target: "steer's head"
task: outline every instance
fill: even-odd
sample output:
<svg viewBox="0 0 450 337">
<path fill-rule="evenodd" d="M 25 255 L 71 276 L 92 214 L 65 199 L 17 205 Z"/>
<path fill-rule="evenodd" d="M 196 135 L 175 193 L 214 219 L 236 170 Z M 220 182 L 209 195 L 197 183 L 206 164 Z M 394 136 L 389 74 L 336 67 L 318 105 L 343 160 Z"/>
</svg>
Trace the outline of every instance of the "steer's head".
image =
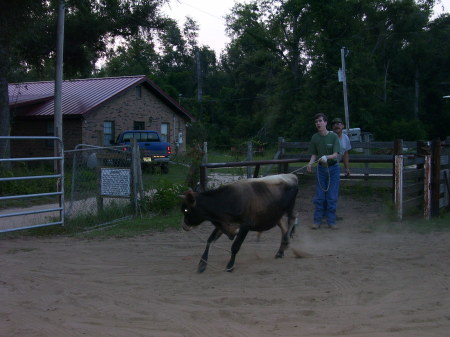
<svg viewBox="0 0 450 337">
<path fill-rule="evenodd" d="M 194 227 L 200 225 L 205 219 L 201 210 L 197 205 L 196 198 L 199 193 L 190 190 L 186 192 L 181 197 L 182 199 L 181 210 L 184 216 L 184 220 L 182 226 L 184 230 L 189 231 Z"/>
</svg>

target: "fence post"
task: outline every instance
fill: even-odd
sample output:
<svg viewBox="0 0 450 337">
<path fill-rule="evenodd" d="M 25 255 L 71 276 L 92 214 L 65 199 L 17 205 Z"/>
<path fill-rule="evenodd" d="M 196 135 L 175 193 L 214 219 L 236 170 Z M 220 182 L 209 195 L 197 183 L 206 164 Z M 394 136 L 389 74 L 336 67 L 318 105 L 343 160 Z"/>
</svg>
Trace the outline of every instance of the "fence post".
<svg viewBox="0 0 450 337">
<path fill-rule="evenodd" d="M 398 155 L 402 154 L 403 142 L 403 140 L 399 139 L 398 139 L 394 141 L 393 146 L 393 161 L 392 184 L 393 195 L 392 196 L 392 200 L 395 204 L 395 198 L 396 184 L 395 180 L 396 174 L 396 167 L 395 156 Z"/>
<path fill-rule="evenodd" d="M 200 188 L 202 192 L 205 191 L 206 191 L 207 182 L 206 173 L 207 168 L 201 165 L 200 168 Z"/>
<path fill-rule="evenodd" d="M 139 195 L 140 197 L 138 198 L 142 201 L 145 195 L 144 191 L 143 178 L 142 168 L 141 159 L 141 153 L 139 148 L 138 146 L 137 153 L 138 158 L 137 173 L 137 182 Z"/>
<path fill-rule="evenodd" d="M 206 167 L 200 166 L 200 188 L 203 190 L 201 191 L 205 191 L 207 187 L 207 176 L 208 172 Z M 202 164 L 207 164 L 208 162 L 208 144 L 209 143 L 205 142 L 203 144 L 203 155 Z"/>
<path fill-rule="evenodd" d="M 277 159 L 283 159 L 283 156 L 285 151 L 283 146 L 284 140 L 284 138 L 283 137 L 279 137 L 278 140 L 278 153 L 279 155 Z M 283 173 L 283 167 L 280 163 L 278 166 L 278 173 Z"/>
<path fill-rule="evenodd" d="M 369 180 L 369 164 L 367 161 L 364 165 L 365 169 L 364 180 L 367 181 Z M 368 134 L 363 135 L 363 139 L 364 143 L 369 144 L 370 142 L 370 138 Z M 370 146 L 366 146 L 363 151 L 365 155 L 370 155 L 371 153 L 371 151 Z"/>
<path fill-rule="evenodd" d="M 431 152 L 432 152 L 431 163 L 431 216 L 437 216 L 439 213 L 440 184 L 440 166 L 441 146 L 440 139 L 436 139 L 432 141 Z"/>
<path fill-rule="evenodd" d="M 204 163 L 208 163 L 208 144 L 209 143 L 205 142 L 203 144 L 203 158 L 202 162 Z"/>
<path fill-rule="evenodd" d="M 249 141 L 247 143 L 247 161 L 252 161 L 253 159 L 253 148 L 252 143 L 253 142 Z M 252 168 L 249 166 L 247 166 L 247 179 L 251 178 L 252 176 Z"/>
<path fill-rule="evenodd" d="M 430 218 L 430 189 L 431 185 L 430 164 L 431 164 L 430 159 L 430 149 L 429 142 L 421 141 L 416 141 L 416 152 L 417 156 L 424 158 L 424 164 L 417 164 L 417 170 L 423 170 L 423 177 L 418 177 L 418 183 L 423 182 L 423 213 L 424 219 L 429 220 Z"/>
<path fill-rule="evenodd" d="M 431 155 L 427 154 L 426 156 L 425 154 L 424 173 L 424 219 L 429 220 L 431 217 L 431 191 L 432 183 L 431 166 Z"/>
<path fill-rule="evenodd" d="M 394 180 L 395 184 L 394 193 L 394 202 L 397 212 L 397 216 L 399 220 L 402 220 L 403 212 L 403 155 L 396 155 L 394 159 L 394 165 L 395 169 Z"/>
<path fill-rule="evenodd" d="M 134 208 L 134 215 L 137 216 L 138 214 L 138 200 L 137 196 L 138 186 L 138 165 L 141 165 L 140 160 L 140 156 L 139 149 L 136 138 L 133 138 L 132 143 L 132 156 L 131 160 L 132 170 L 132 189 L 131 194 L 132 192 L 131 198 L 132 204 Z"/>
</svg>

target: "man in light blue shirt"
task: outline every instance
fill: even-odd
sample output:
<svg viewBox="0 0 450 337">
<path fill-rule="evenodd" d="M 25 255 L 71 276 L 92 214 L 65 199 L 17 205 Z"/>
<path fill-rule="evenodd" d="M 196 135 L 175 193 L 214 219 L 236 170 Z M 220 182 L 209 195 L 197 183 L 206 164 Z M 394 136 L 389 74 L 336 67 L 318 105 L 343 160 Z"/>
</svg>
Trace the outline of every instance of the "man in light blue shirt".
<svg viewBox="0 0 450 337">
<path fill-rule="evenodd" d="M 349 155 L 348 151 L 352 148 L 351 143 L 347 135 L 342 132 L 345 125 L 344 124 L 341 118 L 333 118 L 331 125 L 333 132 L 337 134 L 338 136 L 341 147 L 341 151 L 338 155 L 337 162 L 343 161 L 346 176 L 350 176 L 349 159 Z"/>
</svg>

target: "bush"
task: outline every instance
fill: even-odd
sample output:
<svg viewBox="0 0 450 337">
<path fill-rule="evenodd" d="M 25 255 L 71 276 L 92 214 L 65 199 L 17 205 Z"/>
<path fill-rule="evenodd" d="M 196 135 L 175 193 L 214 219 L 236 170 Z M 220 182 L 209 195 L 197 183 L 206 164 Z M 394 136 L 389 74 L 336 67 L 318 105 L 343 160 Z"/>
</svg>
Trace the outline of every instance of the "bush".
<svg viewBox="0 0 450 337">
<path fill-rule="evenodd" d="M 43 193 L 54 192 L 56 188 L 55 178 L 49 178 L 47 179 L 35 179 L 4 181 L 0 183 L 0 195 L 4 196 L 9 195 L 17 195 L 28 194 Z M 6 178 L 32 176 L 41 176 L 53 174 L 53 172 L 42 167 L 41 168 L 31 169 L 25 166 L 23 166 L 10 170 L 0 169 L 0 177 Z"/>
<path fill-rule="evenodd" d="M 174 209 L 180 205 L 180 196 L 188 188 L 181 184 L 176 184 L 165 182 L 163 182 L 156 190 L 149 195 L 144 197 L 140 202 L 141 211 L 145 213 L 151 212 L 158 213 L 165 213 L 169 212 Z"/>
<path fill-rule="evenodd" d="M 394 121 L 388 125 L 384 126 L 383 130 L 377 130 L 377 135 L 381 136 L 378 138 L 389 140 L 402 139 L 406 141 L 424 140 L 428 139 L 428 135 L 427 128 L 418 120 L 400 120 L 398 121 Z"/>
</svg>

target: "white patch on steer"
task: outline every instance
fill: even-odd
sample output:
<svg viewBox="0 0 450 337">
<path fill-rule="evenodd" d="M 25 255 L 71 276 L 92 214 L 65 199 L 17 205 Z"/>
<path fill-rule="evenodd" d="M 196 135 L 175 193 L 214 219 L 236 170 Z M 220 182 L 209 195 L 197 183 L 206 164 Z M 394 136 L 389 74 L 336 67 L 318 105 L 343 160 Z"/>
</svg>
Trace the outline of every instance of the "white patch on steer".
<svg viewBox="0 0 450 337">
<path fill-rule="evenodd" d="M 296 176 L 293 174 L 277 174 L 279 175 L 274 175 L 258 178 L 252 179 L 249 181 L 263 181 L 269 184 L 278 184 L 282 182 L 285 182 L 292 185 L 297 184 L 298 181 Z"/>
<path fill-rule="evenodd" d="M 243 180 L 239 180 L 234 182 L 228 183 L 237 185 L 246 184 L 254 182 L 263 182 L 270 185 L 270 184 L 274 184 L 275 185 L 284 182 L 290 185 L 294 185 L 298 184 L 298 180 L 296 175 L 292 174 L 279 174 L 275 175 L 267 176 L 264 177 L 247 179 Z"/>
</svg>

